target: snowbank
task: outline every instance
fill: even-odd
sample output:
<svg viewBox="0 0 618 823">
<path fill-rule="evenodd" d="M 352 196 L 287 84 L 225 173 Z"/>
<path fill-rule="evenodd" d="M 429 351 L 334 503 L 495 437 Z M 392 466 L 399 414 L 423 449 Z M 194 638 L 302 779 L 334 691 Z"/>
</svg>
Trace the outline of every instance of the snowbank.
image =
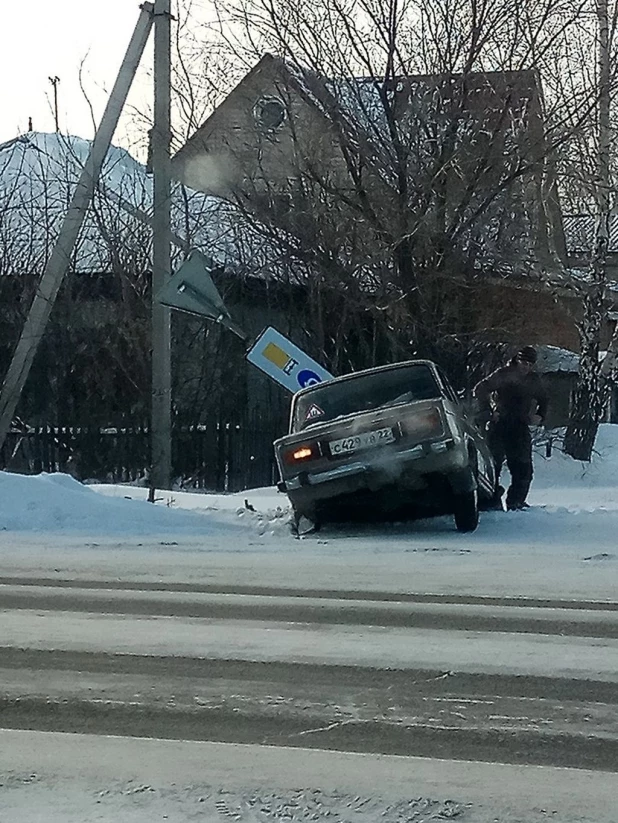
<svg viewBox="0 0 618 823">
<path fill-rule="evenodd" d="M 235 494 L 211 494 L 174 491 L 160 492 L 155 506 L 146 502 L 148 490 L 131 486 L 107 485 L 86 486 L 63 474 L 28 476 L 0 472 L 0 532 L 44 533 L 131 537 L 143 535 L 210 536 L 201 546 L 201 550 L 221 549 L 227 537 L 244 538 L 234 542 L 234 551 L 250 550 L 252 537 L 259 536 L 269 550 L 287 550 L 293 545 L 288 526 L 289 510 L 287 498 L 273 488 L 249 490 Z M 327 529 L 328 551 L 333 552 L 333 541 L 340 548 L 369 549 L 373 552 L 393 551 L 398 538 L 430 539 L 439 536 L 442 543 L 461 546 L 465 544 L 510 546 L 536 543 L 570 545 L 581 544 L 592 558 L 610 547 L 612 557 L 618 531 L 618 426 L 606 425 L 601 428 L 592 464 L 577 463 L 556 449 L 550 459 L 535 455 L 535 477 L 530 497 L 531 511 L 510 513 L 488 512 L 483 514 L 478 531 L 466 539 L 455 531 L 451 517 L 435 518 L 413 523 L 364 526 L 334 526 Z M 321 544 L 317 536 L 308 543 L 315 549 Z"/>
<path fill-rule="evenodd" d="M 535 454 L 535 475 L 530 499 L 532 503 L 550 508 L 565 507 L 570 511 L 577 512 L 612 510 L 618 510 L 618 424 L 605 424 L 600 427 L 592 462 L 586 463 L 573 460 L 555 447 L 551 458 L 547 459 L 540 454 Z"/>
<path fill-rule="evenodd" d="M 133 535 L 159 533 L 208 534 L 226 529 L 237 530 L 233 523 L 220 523 L 213 517 L 201 517 L 191 511 L 179 511 L 166 506 L 154 506 L 144 501 L 125 499 L 121 496 L 125 489 L 117 486 L 118 495 L 114 497 L 104 496 L 64 474 L 45 474 L 30 476 L 0 472 L 0 531 L 65 532 L 118 535 Z"/>
</svg>

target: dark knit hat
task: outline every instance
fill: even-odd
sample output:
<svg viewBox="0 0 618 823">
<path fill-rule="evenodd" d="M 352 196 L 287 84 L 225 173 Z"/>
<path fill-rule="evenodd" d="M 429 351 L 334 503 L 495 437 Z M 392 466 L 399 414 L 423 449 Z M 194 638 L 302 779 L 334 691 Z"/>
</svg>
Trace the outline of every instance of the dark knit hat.
<svg viewBox="0 0 618 823">
<path fill-rule="evenodd" d="M 519 350 L 516 356 L 517 360 L 532 364 L 535 364 L 537 360 L 537 353 L 535 349 L 531 346 L 526 346 Z"/>
</svg>

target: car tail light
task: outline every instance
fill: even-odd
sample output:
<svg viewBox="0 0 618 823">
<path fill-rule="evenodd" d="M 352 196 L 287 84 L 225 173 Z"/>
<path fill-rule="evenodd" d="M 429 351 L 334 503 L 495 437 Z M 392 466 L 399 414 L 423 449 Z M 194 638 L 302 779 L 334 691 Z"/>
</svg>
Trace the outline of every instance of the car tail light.
<svg viewBox="0 0 618 823">
<path fill-rule="evenodd" d="M 442 420 L 438 409 L 433 408 L 416 411 L 407 415 L 401 419 L 401 426 L 404 434 L 416 437 L 422 437 L 435 436 L 441 434 L 443 430 Z"/>
<path fill-rule="evenodd" d="M 317 443 L 302 443 L 286 450 L 283 455 L 284 462 L 289 465 L 297 465 L 319 457 L 319 449 Z"/>
</svg>

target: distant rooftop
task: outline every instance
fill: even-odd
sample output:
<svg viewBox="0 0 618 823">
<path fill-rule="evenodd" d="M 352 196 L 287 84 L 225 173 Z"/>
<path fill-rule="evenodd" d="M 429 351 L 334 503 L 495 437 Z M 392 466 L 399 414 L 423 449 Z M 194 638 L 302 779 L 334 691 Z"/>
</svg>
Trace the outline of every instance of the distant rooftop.
<svg viewBox="0 0 618 823">
<path fill-rule="evenodd" d="M 596 220 L 595 216 L 588 214 L 577 214 L 563 216 L 563 223 L 567 252 L 571 255 L 577 255 L 588 254 L 592 248 L 595 234 Z M 612 253 L 618 253 L 618 215 L 614 214 L 610 218 L 610 232 L 608 250 Z"/>
<path fill-rule="evenodd" d="M 91 142 L 75 136 L 30 132 L 0 145 L 0 211 L 3 215 L 3 243 L 0 249 L 0 274 L 40 273 L 50 253 L 76 184 L 91 147 Z M 234 205 L 219 198 L 186 189 L 175 183 L 172 189 L 172 230 L 179 245 L 199 249 L 218 266 L 250 277 L 277 278 L 279 254 Z M 96 210 L 91 209 L 84 224 L 72 261 L 73 269 L 81 273 L 102 273 L 114 270 L 113 250 L 102 229 L 102 223 L 126 246 L 124 253 L 144 241 L 144 235 L 137 230 L 151 214 L 153 201 L 152 180 L 145 167 L 123 149 L 112 146 L 107 154 L 95 198 Z"/>
</svg>

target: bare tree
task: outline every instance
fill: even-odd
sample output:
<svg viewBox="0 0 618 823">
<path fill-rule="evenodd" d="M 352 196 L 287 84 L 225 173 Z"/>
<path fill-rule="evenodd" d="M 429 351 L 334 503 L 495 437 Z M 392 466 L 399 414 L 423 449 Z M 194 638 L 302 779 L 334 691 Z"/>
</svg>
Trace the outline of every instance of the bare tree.
<svg viewBox="0 0 618 823">
<path fill-rule="evenodd" d="M 277 87 L 278 97 L 286 102 L 294 158 L 284 187 L 266 166 L 244 169 L 234 195 L 296 256 L 309 264 L 308 288 L 319 293 L 309 309 L 319 348 L 334 367 L 355 357 L 341 339 L 342 313 L 335 294 L 345 291 L 348 313 L 369 317 L 375 358 L 418 353 L 435 355 L 456 348 L 463 359 L 473 340 L 487 331 L 488 319 L 479 317 L 479 296 L 502 278 L 535 277 L 541 280 L 558 267 L 551 241 L 552 200 L 556 199 L 552 162 L 573 135 L 585 129 L 594 105 L 592 90 L 572 74 L 568 95 L 563 76 L 565 45 L 580 28 L 585 3 L 568 0 L 523 4 L 505 0 L 388 0 L 329 0 L 309 3 L 296 0 L 217 0 L 208 33 L 243 65 L 253 65 L 266 51 L 278 54 L 289 75 Z M 322 119 L 323 135 L 308 134 L 305 122 L 296 122 L 298 96 L 312 105 Z M 549 94 L 542 95 L 540 75 L 548 76 Z M 500 333 L 501 317 L 490 320 L 496 335 Z M 337 306 L 329 323 L 329 306 Z"/>
<path fill-rule="evenodd" d="M 611 146 L 610 101 L 616 78 L 612 77 L 611 54 L 617 19 L 615 6 L 610 20 L 608 0 L 597 0 L 597 77 L 598 99 L 596 123 L 596 146 L 593 181 L 593 191 L 596 208 L 596 223 L 588 277 L 583 292 L 583 315 L 580 325 L 580 368 L 578 382 L 574 393 L 571 417 L 564 441 L 564 450 L 576 459 L 590 461 L 599 426 L 603 418 L 609 397 L 611 368 L 618 339 L 612 340 L 608 353 L 601 360 L 600 353 L 607 295 L 607 261 L 611 204 L 610 152 Z"/>
<path fill-rule="evenodd" d="M 109 154 L 70 267 L 18 413 L 33 424 L 73 426 L 145 425 L 149 414 L 150 354 L 151 183 L 143 168 L 126 151 L 114 148 Z M 30 134 L 0 148 L 0 289 L 2 316 L 0 327 L 0 372 L 7 365 L 42 270 L 55 242 L 61 219 L 88 151 L 87 141 L 62 136 Z M 243 222 L 230 204 L 176 185 L 173 191 L 172 214 L 176 264 L 181 261 L 188 248 L 199 248 L 213 257 L 221 275 L 220 289 L 233 300 L 249 275 L 266 290 L 266 276 L 282 277 L 280 250 L 268 246 L 251 225 Z M 215 328 L 179 315 L 174 318 L 175 415 L 180 424 L 187 425 L 239 416 L 245 398 L 242 378 L 233 379 L 244 363 L 244 347 Z M 225 277 L 226 268 L 234 268 L 235 278 Z"/>
</svg>

